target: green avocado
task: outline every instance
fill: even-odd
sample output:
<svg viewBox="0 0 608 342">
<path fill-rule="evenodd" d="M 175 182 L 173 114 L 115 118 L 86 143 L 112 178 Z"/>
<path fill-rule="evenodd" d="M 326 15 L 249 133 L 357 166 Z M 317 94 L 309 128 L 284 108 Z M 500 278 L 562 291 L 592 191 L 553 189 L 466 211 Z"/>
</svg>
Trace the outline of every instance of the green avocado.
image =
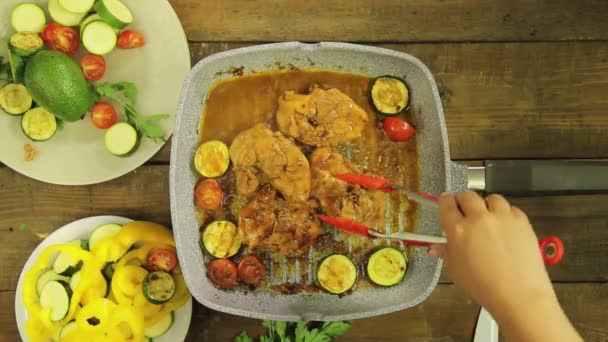
<svg viewBox="0 0 608 342">
<path fill-rule="evenodd" d="M 27 64 L 25 72 L 25 86 L 37 104 L 64 121 L 73 122 L 82 118 L 94 103 L 94 95 L 88 83 L 85 79 L 78 64 L 69 57 L 60 52 L 48 51 L 41 51 L 33 56 Z"/>
</svg>

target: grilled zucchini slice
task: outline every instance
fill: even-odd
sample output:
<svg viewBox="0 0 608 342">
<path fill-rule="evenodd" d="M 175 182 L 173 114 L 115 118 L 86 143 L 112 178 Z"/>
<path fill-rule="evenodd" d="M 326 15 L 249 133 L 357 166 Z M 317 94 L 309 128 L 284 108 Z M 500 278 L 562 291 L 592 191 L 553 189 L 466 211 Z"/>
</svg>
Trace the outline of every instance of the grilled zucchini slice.
<svg viewBox="0 0 608 342">
<path fill-rule="evenodd" d="M 353 261 L 343 254 L 333 254 L 321 260 L 317 272 L 317 282 L 326 291 L 333 294 L 341 294 L 350 290 L 355 285 L 357 278 L 357 268 Z"/>
<path fill-rule="evenodd" d="M 226 220 L 218 220 L 212 222 L 206 226 L 201 235 L 202 243 L 205 250 L 214 258 L 229 258 L 237 254 L 241 247 L 242 243 L 241 236 L 235 224 Z"/>
<path fill-rule="evenodd" d="M 369 280 L 378 285 L 386 287 L 396 285 L 402 281 L 406 272 L 407 266 L 407 261 L 405 253 L 392 247 L 385 247 L 372 252 L 368 259 L 366 269 Z"/>
<path fill-rule="evenodd" d="M 370 93 L 371 102 L 375 110 L 381 114 L 389 116 L 395 116 L 408 109 L 410 99 L 410 92 L 406 83 L 402 80 L 393 76 L 382 76 L 375 79 L 372 83 Z"/>
<path fill-rule="evenodd" d="M 227 171 L 230 162 L 229 151 L 228 147 L 222 141 L 213 140 L 204 143 L 200 145 L 196 152 L 194 161 L 195 167 L 200 174 L 205 177 L 212 178 L 220 177 Z"/>
</svg>

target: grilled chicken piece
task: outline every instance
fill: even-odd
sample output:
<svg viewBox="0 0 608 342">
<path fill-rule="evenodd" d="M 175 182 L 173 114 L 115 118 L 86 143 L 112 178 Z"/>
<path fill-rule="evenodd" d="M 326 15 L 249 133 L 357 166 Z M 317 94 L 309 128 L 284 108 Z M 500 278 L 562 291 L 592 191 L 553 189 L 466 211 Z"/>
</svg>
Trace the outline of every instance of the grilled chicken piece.
<svg viewBox="0 0 608 342">
<path fill-rule="evenodd" d="M 321 207 L 328 216 L 339 216 L 352 219 L 380 231 L 384 231 L 385 223 L 385 194 L 381 192 L 367 189 L 337 179 L 334 175 L 342 173 L 360 173 L 359 168 L 337 152 L 333 152 L 329 147 L 323 147 L 315 150 L 310 157 L 312 180 L 312 190 L 311 197 L 318 199 Z"/>
<path fill-rule="evenodd" d="M 279 98 L 278 109 L 276 117 L 279 130 L 284 134 L 309 145 L 316 146 L 332 146 L 359 138 L 368 120 L 367 113 L 348 96 L 337 89 L 324 90 L 319 88 L 315 88 L 308 94 L 297 94 L 291 91 L 287 91 Z"/>
<path fill-rule="evenodd" d="M 230 148 L 230 155 L 236 175 L 236 187 L 239 194 L 246 196 L 254 194 L 259 185 L 267 180 L 270 184 L 280 191 L 287 201 L 303 203 L 307 201 L 310 193 L 311 180 L 309 164 L 307 159 L 294 142 L 284 136 L 279 132 L 273 132 L 263 124 L 259 124 L 240 133 L 234 140 Z"/>
<path fill-rule="evenodd" d="M 273 252 L 278 252 L 286 256 L 292 256 L 299 255 L 305 252 L 321 233 L 321 228 L 311 217 L 310 211 L 306 203 L 291 203 L 277 197 L 277 191 L 267 183 L 260 190 L 254 199 L 240 211 L 238 227 L 243 237 L 243 243 L 251 248 Z"/>
</svg>

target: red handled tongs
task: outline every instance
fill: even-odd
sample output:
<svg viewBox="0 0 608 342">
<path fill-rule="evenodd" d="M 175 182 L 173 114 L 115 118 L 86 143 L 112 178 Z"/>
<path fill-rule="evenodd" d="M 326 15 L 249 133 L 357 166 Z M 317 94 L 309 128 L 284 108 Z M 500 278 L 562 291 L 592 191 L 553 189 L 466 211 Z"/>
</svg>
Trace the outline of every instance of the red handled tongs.
<svg viewBox="0 0 608 342">
<path fill-rule="evenodd" d="M 320 220 L 343 231 L 364 236 L 368 238 L 382 238 L 396 240 L 401 240 L 406 246 L 419 247 L 429 247 L 435 244 L 443 244 L 447 243 L 447 239 L 442 236 L 433 236 L 429 235 L 405 232 L 399 232 L 386 235 L 378 232 L 373 229 L 351 219 L 340 217 L 333 217 L 322 215 L 316 215 Z M 427 206 L 437 211 L 439 210 L 438 197 L 427 193 L 408 191 L 389 180 L 379 177 L 371 176 L 363 174 L 337 174 L 335 177 L 343 181 L 361 186 L 367 188 L 384 192 L 393 192 L 398 191 L 404 194 L 411 200 L 415 201 L 423 206 Z M 539 239 L 539 243 L 544 262 L 548 265 L 558 264 L 563 257 L 565 250 L 563 243 L 557 236 L 548 236 L 543 238 Z"/>
</svg>

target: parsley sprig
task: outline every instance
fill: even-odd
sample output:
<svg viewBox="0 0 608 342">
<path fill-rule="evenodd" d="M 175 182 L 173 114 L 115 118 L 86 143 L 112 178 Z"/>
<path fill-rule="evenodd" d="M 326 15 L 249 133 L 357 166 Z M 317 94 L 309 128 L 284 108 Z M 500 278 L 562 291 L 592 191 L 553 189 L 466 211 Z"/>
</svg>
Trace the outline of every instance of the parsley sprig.
<svg viewBox="0 0 608 342">
<path fill-rule="evenodd" d="M 350 328 L 352 323 L 349 321 L 343 321 L 325 322 L 321 324 L 316 323 L 304 322 L 263 321 L 262 325 L 268 329 L 268 336 L 260 336 L 259 341 L 262 342 L 328 342 L 339 336 L 344 335 Z M 236 338 L 236 342 L 253 342 L 253 339 L 244 331 Z"/>
<path fill-rule="evenodd" d="M 160 114 L 148 116 L 142 116 L 137 112 L 136 107 L 138 92 L 136 85 L 130 82 L 119 82 L 117 83 L 102 83 L 94 85 L 95 91 L 98 97 L 105 97 L 117 103 L 124 109 L 126 122 L 135 127 L 139 134 L 157 142 L 165 142 L 165 134 L 163 130 L 156 122 L 168 119 L 170 115 L 164 114 Z"/>
</svg>

